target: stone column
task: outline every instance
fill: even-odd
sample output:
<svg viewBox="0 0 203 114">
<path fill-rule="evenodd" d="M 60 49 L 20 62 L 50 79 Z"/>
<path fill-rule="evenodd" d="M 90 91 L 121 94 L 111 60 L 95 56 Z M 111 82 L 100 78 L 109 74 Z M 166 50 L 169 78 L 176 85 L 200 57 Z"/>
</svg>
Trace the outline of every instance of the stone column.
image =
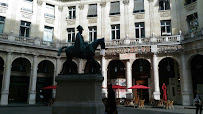
<svg viewBox="0 0 203 114">
<path fill-rule="evenodd" d="M 38 64 L 36 63 L 38 63 L 37 59 L 37 55 L 34 55 L 33 62 L 33 64 L 31 65 L 33 65 L 31 69 L 30 82 L 29 92 L 28 103 L 31 104 L 35 104 L 36 102 L 36 90 L 37 76 L 37 68 Z"/>
<path fill-rule="evenodd" d="M 12 57 L 10 52 L 7 54 L 5 67 L 3 74 L 2 86 L 1 95 L 1 105 L 8 105 L 8 97 L 9 91 L 10 81 L 11 67 L 11 57 Z"/>
<path fill-rule="evenodd" d="M 128 34 L 129 30 L 129 17 L 128 12 L 129 0 L 125 0 L 123 1 L 124 7 L 124 14 L 125 18 L 124 16 L 125 20 L 124 24 L 125 22 L 125 36 L 128 36 L 129 32 Z"/>
<path fill-rule="evenodd" d="M 61 69 L 60 65 L 61 67 L 60 61 L 60 57 L 57 57 L 56 60 L 56 66 L 54 70 L 53 83 L 53 85 L 56 85 L 57 84 L 55 80 L 55 79 L 59 74 Z M 56 94 L 56 89 L 53 89 L 52 92 L 52 98 L 55 98 Z"/>
<path fill-rule="evenodd" d="M 132 71 L 131 64 L 130 60 L 127 60 L 126 63 L 126 69 L 125 74 L 126 72 L 127 87 L 128 88 L 132 87 Z M 131 99 L 132 95 L 132 89 L 127 89 L 126 96 L 126 98 Z"/>
<path fill-rule="evenodd" d="M 192 105 L 193 95 L 192 81 L 191 74 L 191 70 L 190 66 L 187 66 L 186 64 L 187 62 L 185 60 L 185 55 L 183 54 L 181 54 L 181 67 L 182 65 L 181 70 L 181 78 L 180 76 L 181 80 L 180 78 L 181 84 L 182 100 L 182 105 Z"/>
<path fill-rule="evenodd" d="M 107 97 L 107 88 L 106 90 L 107 86 L 107 69 L 105 56 L 102 56 L 101 67 L 102 65 L 102 75 L 104 78 L 103 82 L 102 83 L 102 88 L 103 86 L 102 93 L 103 94 L 102 97 L 105 98 Z"/>
<path fill-rule="evenodd" d="M 100 3 L 101 9 L 101 33 L 102 37 L 105 37 L 105 19 L 106 21 L 105 16 L 105 12 L 106 14 L 105 10 L 106 2 L 101 1 L 103 2 Z"/>
<path fill-rule="evenodd" d="M 84 73 L 83 68 L 83 60 L 81 59 L 79 59 L 78 70 L 79 75 L 80 74 Z"/>
<path fill-rule="evenodd" d="M 155 100 L 160 100 L 160 92 L 159 83 L 159 79 L 158 64 L 157 56 L 155 53 L 153 56 L 153 69 L 154 83 L 154 90 L 153 95 Z"/>
</svg>

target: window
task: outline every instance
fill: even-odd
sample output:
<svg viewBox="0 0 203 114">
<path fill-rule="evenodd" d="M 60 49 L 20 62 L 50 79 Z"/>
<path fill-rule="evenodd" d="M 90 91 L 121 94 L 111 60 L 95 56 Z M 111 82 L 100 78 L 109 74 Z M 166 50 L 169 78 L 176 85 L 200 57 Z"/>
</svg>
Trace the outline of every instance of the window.
<svg viewBox="0 0 203 114">
<path fill-rule="evenodd" d="M 46 2 L 46 7 L 45 16 L 53 18 L 55 18 L 55 6 L 50 4 L 47 4 Z"/>
<path fill-rule="evenodd" d="M 68 35 L 67 43 L 68 42 L 74 42 L 75 40 L 75 29 L 73 28 L 69 28 L 67 29 Z"/>
<path fill-rule="evenodd" d="M 120 2 L 119 1 L 117 2 L 111 2 L 110 13 L 110 15 L 115 15 L 120 14 Z"/>
<path fill-rule="evenodd" d="M 73 7 L 68 7 L 69 11 L 69 19 L 75 19 L 76 17 L 76 10 L 75 6 L 71 6 Z"/>
<path fill-rule="evenodd" d="M 185 0 L 185 5 L 191 4 L 192 3 L 198 0 Z"/>
<path fill-rule="evenodd" d="M 111 34 L 112 40 L 119 39 L 120 39 L 120 25 L 112 25 L 111 28 Z"/>
<path fill-rule="evenodd" d="M 8 7 L 8 0 L 0 0 L 0 6 L 7 7 Z"/>
<path fill-rule="evenodd" d="M 144 0 L 134 0 L 134 8 L 133 13 L 142 12 L 144 12 Z"/>
<path fill-rule="evenodd" d="M 159 0 L 159 10 L 169 10 L 170 8 L 170 0 Z"/>
<path fill-rule="evenodd" d="M 20 9 L 27 12 L 33 12 L 33 0 L 24 0 L 23 7 Z"/>
<path fill-rule="evenodd" d="M 53 27 L 51 27 L 45 26 L 44 29 L 43 41 L 47 41 L 52 42 L 53 38 Z"/>
<path fill-rule="evenodd" d="M 97 38 L 97 27 L 95 26 L 91 26 L 93 27 L 89 27 L 89 41 L 92 42 L 96 40 Z"/>
<path fill-rule="evenodd" d="M 161 21 L 161 36 L 170 36 L 171 34 L 171 21 L 169 20 L 165 20 L 167 21 Z"/>
<path fill-rule="evenodd" d="M 3 33 L 4 31 L 4 29 L 5 17 L 0 16 L 0 33 Z"/>
<path fill-rule="evenodd" d="M 142 23 L 135 23 L 135 38 L 144 38 L 145 37 L 145 33 L 144 22 L 140 22 Z"/>
<path fill-rule="evenodd" d="M 97 4 L 90 4 L 89 6 L 88 13 L 87 17 L 96 17 L 97 15 Z"/>
<path fill-rule="evenodd" d="M 199 26 L 198 17 L 197 13 L 193 13 L 195 14 L 192 14 L 188 16 L 187 17 L 188 27 L 190 31 L 197 29 Z"/>
<path fill-rule="evenodd" d="M 20 28 L 20 36 L 27 37 L 31 36 L 30 35 L 30 32 L 31 22 L 21 21 Z"/>
</svg>

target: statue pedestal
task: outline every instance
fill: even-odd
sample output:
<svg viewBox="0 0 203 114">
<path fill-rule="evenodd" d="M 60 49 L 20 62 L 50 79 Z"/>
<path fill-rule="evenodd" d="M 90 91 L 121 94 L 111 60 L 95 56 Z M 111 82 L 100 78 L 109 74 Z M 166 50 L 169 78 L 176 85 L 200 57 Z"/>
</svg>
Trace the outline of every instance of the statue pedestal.
<svg viewBox="0 0 203 114">
<path fill-rule="evenodd" d="M 55 103 L 53 105 L 52 110 L 52 114 L 104 114 L 105 110 L 105 107 L 102 101 L 102 86 L 103 76 L 100 74 L 73 74 L 69 75 L 60 75 L 56 77 L 57 86 L 56 93 Z"/>
</svg>

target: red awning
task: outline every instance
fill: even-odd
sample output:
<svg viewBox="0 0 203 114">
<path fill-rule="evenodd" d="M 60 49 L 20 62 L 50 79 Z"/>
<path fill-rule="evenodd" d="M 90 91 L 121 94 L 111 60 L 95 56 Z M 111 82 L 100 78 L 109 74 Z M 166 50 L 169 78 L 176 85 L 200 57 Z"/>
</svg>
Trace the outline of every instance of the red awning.
<svg viewBox="0 0 203 114">
<path fill-rule="evenodd" d="M 41 89 L 56 89 L 57 85 L 55 85 L 53 86 L 44 87 Z"/>
<path fill-rule="evenodd" d="M 129 88 L 127 89 L 149 89 L 151 88 L 146 86 L 140 85 L 135 85 Z"/>
<path fill-rule="evenodd" d="M 116 85 L 112 85 L 112 88 L 115 89 L 126 89 L 126 87 L 124 86 Z"/>
</svg>

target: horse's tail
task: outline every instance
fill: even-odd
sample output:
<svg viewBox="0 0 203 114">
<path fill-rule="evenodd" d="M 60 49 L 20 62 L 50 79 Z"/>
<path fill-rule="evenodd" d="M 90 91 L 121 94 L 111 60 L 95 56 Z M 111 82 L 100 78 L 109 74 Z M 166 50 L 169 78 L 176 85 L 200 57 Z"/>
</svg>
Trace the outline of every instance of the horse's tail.
<svg viewBox="0 0 203 114">
<path fill-rule="evenodd" d="M 101 40 L 101 49 L 105 49 L 105 41 L 104 36 Z"/>
<path fill-rule="evenodd" d="M 61 53 L 64 48 L 67 48 L 67 46 L 62 46 L 59 50 L 57 56 L 60 56 Z"/>
</svg>

